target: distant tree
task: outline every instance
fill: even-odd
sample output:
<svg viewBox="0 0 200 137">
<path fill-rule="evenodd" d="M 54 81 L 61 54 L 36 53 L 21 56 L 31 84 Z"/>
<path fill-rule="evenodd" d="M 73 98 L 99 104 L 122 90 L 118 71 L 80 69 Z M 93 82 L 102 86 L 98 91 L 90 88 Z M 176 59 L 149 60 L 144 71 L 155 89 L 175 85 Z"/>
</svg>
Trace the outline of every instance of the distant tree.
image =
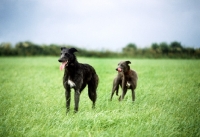
<svg viewBox="0 0 200 137">
<path fill-rule="evenodd" d="M 134 55 L 136 52 L 137 48 L 136 44 L 132 43 L 129 43 L 127 46 L 122 49 L 123 53 L 129 56 L 134 56 Z"/>
<path fill-rule="evenodd" d="M 169 47 L 167 43 L 165 42 L 163 42 L 159 44 L 160 50 L 161 48 L 162 53 L 167 55 L 169 51 Z"/>
<path fill-rule="evenodd" d="M 126 46 L 129 48 L 134 48 L 132 49 L 137 50 L 137 48 L 136 44 L 132 43 L 130 43 Z"/>
<path fill-rule="evenodd" d="M 16 50 L 18 54 L 18 55 L 25 56 L 41 55 L 43 54 L 43 50 L 42 47 L 31 42 L 27 41 L 25 42 L 20 42 L 16 44 Z"/>
<path fill-rule="evenodd" d="M 48 47 L 50 51 L 51 56 L 52 55 L 58 56 L 60 53 L 60 47 L 58 45 L 52 44 Z"/>
<path fill-rule="evenodd" d="M 195 49 L 190 47 L 186 48 L 184 48 L 183 47 L 182 52 L 188 56 L 193 57 L 195 55 Z M 196 50 L 197 52 L 198 50 L 199 49 Z"/>
<path fill-rule="evenodd" d="M 161 51 L 161 50 L 159 46 L 161 46 L 159 44 L 155 43 L 154 42 L 151 46 L 151 48 L 154 52 L 154 53 L 158 54 L 159 53 L 160 55 Z"/>
<path fill-rule="evenodd" d="M 153 50 L 157 50 L 159 47 L 160 46 L 156 43 L 153 43 L 151 46 L 151 47 Z"/>
<path fill-rule="evenodd" d="M 71 45 L 59 45 L 55 44 L 45 45 L 46 44 L 40 45 L 36 44 L 29 41 L 24 41 L 26 42 L 21 42 L 17 43 L 14 47 L 8 42 L 0 43 L 0 56 L 13 56 L 17 55 L 22 56 L 27 56 L 48 55 L 59 56 L 60 52 L 60 47 L 65 47 L 69 48 L 74 47 L 78 50 L 77 56 L 92 57 L 127 57 L 148 58 L 196 58 L 200 59 L 200 48 L 184 47 L 182 46 L 180 42 L 175 41 L 170 43 L 169 46 L 166 42 L 158 43 L 160 44 L 154 43 L 152 43 L 151 47 L 137 48 L 136 44 L 132 43 L 127 44 L 122 50 L 122 52 L 113 52 L 105 50 L 101 51 L 93 50 L 88 50 L 76 47 L 77 46 Z"/>
<path fill-rule="evenodd" d="M 13 48 L 11 43 L 7 42 L 9 43 L 1 43 L 0 46 L 0 54 L 1 56 L 5 56 L 16 55 L 15 49 Z"/>
<path fill-rule="evenodd" d="M 170 46 L 170 51 L 172 51 L 174 53 L 180 52 L 179 53 L 181 52 L 183 48 L 180 42 L 177 42 L 175 41 L 171 43 Z"/>
</svg>

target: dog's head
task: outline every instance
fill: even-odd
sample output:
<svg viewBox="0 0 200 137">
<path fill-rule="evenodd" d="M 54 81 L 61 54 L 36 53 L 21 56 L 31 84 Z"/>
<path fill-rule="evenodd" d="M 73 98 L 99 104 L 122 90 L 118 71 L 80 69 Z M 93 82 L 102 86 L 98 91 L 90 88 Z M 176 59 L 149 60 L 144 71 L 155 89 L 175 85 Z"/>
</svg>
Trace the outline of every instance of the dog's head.
<svg viewBox="0 0 200 137">
<path fill-rule="evenodd" d="M 116 71 L 125 73 L 129 71 L 130 70 L 130 66 L 127 64 L 131 64 L 131 62 L 129 61 L 122 61 L 118 64 L 118 68 L 117 66 Z"/>
<path fill-rule="evenodd" d="M 62 70 L 66 67 L 64 66 L 67 66 L 75 62 L 76 60 L 76 55 L 75 57 L 74 52 L 76 52 L 78 51 L 74 48 L 68 48 L 70 49 L 63 47 L 61 47 L 61 55 L 59 60 L 58 61 L 62 63 L 60 67 L 60 70 Z"/>
</svg>

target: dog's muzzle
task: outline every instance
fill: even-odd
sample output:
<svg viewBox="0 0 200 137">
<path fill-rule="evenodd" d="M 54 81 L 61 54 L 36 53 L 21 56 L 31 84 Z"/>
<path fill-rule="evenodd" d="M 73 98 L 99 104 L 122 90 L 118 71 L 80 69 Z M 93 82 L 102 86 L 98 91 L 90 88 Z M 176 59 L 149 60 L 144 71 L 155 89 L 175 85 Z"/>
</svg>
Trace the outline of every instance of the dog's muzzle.
<svg viewBox="0 0 200 137">
<path fill-rule="evenodd" d="M 64 61 L 63 63 L 61 60 L 60 70 L 63 70 L 65 67 L 65 65 L 68 65 L 68 61 Z"/>
<path fill-rule="evenodd" d="M 118 67 L 117 69 L 116 67 L 116 71 L 121 72 L 122 72 L 122 69 Z"/>
</svg>

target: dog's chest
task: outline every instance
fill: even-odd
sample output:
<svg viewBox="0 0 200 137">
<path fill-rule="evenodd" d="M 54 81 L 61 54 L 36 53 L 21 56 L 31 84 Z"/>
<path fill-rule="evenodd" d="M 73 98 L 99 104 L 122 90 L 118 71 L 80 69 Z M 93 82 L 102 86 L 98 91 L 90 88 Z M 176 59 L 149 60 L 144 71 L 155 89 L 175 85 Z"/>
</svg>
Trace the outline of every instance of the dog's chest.
<svg viewBox="0 0 200 137">
<path fill-rule="evenodd" d="M 131 85 L 128 81 L 126 84 L 127 88 L 130 88 Z"/>
<path fill-rule="evenodd" d="M 67 87 L 67 85 L 71 88 L 72 88 L 76 87 L 76 85 L 74 81 L 69 77 L 65 77 L 64 80 L 64 85 L 66 85 Z"/>
<path fill-rule="evenodd" d="M 131 77 L 127 76 L 125 76 L 126 82 L 126 86 L 128 89 L 131 88 Z"/>
<path fill-rule="evenodd" d="M 76 86 L 76 85 L 72 80 L 68 79 L 67 84 L 68 82 L 68 85 L 72 88 Z"/>
</svg>

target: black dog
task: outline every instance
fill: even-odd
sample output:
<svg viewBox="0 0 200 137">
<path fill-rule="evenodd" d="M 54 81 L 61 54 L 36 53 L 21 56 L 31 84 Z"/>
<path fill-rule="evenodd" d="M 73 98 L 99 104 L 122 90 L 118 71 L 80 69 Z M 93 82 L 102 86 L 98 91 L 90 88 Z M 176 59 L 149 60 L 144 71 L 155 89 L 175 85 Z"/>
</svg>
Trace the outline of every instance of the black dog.
<svg viewBox="0 0 200 137">
<path fill-rule="evenodd" d="M 74 96 L 75 106 L 74 111 L 76 112 L 78 111 L 79 101 L 80 95 L 82 90 L 88 85 L 88 95 L 91 100 L 93 103 L 92 108 L 95 108 L 95 104 L 97 96 L 96 90 L 98 85 L 98 76 L 95 71 L 95 69 L 91 66 L 87 64 L 83 64 L 79 63 L 78 62 L 75 55 L 73 53 L 78 51 L 74 48 L 66 49 L 68 48 L 62 47 L 61 50 L 61 56 L 59 60 L 58 61 L 62 63 L 60 67 L 61 71 L 63 69 L 65 69 L 63 80 L 63 83 L 65 90 L 66 104 L 67 112 L 69 111 L 70 107 L 71 90 L 69 89 L 73 88 L 75 92 Z"/>
<path fill-rule="evenodd" d="M 122 90 L 122 94 L 119 98 L 120 101 L 123 100 L 125 95 L 127 91 L 127 89 L 131 89 L 132 91 L 132 101 L 136 100 L 135 99 L 135 93 L 134 89 L 135 91 L 137 84 L 137 78 L 138 80 L 137 73 L 133 70 L 131 70 L 129 65 L 128 64 L 132 63 L 129 61 L 122 61 L 117 65 L 119 66 L 115 69 L 118 71 L 118 75 L 117 76 L 114 80 L 113 83 L 113 87 L 111 95 L 111 101 L 113 96 L 113 95 L 116 90 L 116 95 L 118 95 L 119 85 L 121 86 Z"/>
</svg>

